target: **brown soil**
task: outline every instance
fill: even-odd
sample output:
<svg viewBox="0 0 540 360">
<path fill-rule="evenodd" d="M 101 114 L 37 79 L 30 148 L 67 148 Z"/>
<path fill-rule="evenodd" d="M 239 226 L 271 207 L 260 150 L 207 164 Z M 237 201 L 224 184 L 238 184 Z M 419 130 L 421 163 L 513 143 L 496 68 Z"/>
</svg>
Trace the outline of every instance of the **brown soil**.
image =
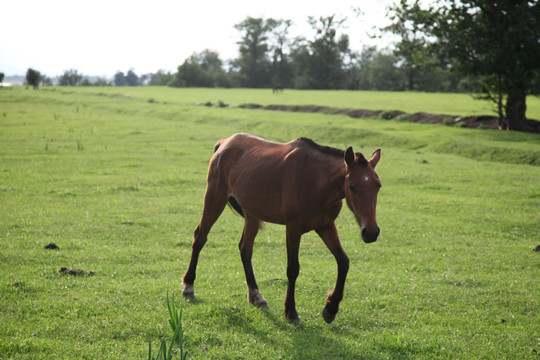
<svg viewBox="0 0 540 360">
<path fill-rule="evenodd" d="M 307 105 L 269 105 L 265 106 L 257 104 L 242 104 L 240 108 L 282 111 L 320 113 L 333 114 L 344 114 L 353 118 L 376 117 L 382 117 L 387 120 L 393 119 L 406 113 L 398 110 L 390 111 L 355 109 L 342 109 L 323 106 Z M 476 128 L 480 127 L 492 129 L 498 129 L 498 117 L 486 115 L 482 116 L 475 116 L 461 117 L 453 115 L 434 114 L 419 112 L 409 115 L 409 121 L 421 123 L 443 123 L 450 125 L 453 123 L 463 127 L 472 128 Z M 536 130 L 532 132 L 540 133 L 540 122 L 535 120 L 528 120 L 532 128 Z"/>
<path fill-rule="evenodd" d="M 67 269 L 66 267 L 62 267 L 59 271 L 61 273 L 66 275 L 79 276 L 85 276 L 85 275 L 89 276 L 93 276 L 94 274 L 95 273 L 91 271 L 87 273 L 83 270 L 79 269 Z"/>
</svg>

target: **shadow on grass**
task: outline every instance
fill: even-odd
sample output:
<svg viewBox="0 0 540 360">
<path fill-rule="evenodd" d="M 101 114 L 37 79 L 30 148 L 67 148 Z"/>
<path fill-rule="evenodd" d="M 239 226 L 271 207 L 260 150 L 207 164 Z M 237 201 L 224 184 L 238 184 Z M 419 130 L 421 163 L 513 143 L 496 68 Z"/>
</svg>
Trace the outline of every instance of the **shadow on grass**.
<svg viewBox="0 0 540 360">
<path fill-rule="evenodd" d="M 246 316 L 245 312 L 240 310 L 232 311 L 228 308 L 222 312 L 226 318 L 227 326 L 240 336 L 245 336 L 244 342 L 251 338 L 264 345 L 259 348 L 271 348 L 277 352 L 279 357 L 298 359 L 328 359 L 332 358 L 347 359 L 359 359 L 358 349 L 351 348 L 344 339 L 340 341 L 339 336 L 333 336 L 331 332 L 321 331 L 319 323 L 314 324 L 304 323 L 297 325 L 288 323 L 282 314 L 266 309 L 256 309 L 267 319 L 266 323 L 255 323 L 252 316 Z M 324 322 L 321 317 L 320 322 Z M 323 326 L 333 326 L 324 324 Z"/>
</svg>

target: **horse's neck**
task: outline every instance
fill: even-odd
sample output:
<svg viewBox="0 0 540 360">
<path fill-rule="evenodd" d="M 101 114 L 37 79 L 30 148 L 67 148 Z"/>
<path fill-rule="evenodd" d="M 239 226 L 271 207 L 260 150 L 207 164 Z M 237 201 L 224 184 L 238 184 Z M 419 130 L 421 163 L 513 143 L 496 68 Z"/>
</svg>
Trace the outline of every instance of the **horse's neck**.
<svg viewBox="0 0 540 360">
<path fill-rule="evenodd" d="M 343 159 L 338 158 L 338 160 L 334 160 L 329 162 L 325 171 L 328 181 L 326 186 L 328 191 L 331 198 L 335 198 L 336 201 L 344 198 L 345 196 L 344 188 L 346 172 L 346 167 Z"/>
</svg>

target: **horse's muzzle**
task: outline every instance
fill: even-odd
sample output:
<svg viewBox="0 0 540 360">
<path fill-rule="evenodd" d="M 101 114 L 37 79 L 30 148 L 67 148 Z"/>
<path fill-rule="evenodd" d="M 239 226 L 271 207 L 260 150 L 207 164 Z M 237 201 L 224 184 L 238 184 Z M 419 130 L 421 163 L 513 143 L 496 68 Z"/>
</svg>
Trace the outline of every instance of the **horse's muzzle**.
<svg viewBox="0 0 540 360">
<path fill-rule="evenodd" d="M 375 231 L 371 231 L 366 228 L 362 229 L 361 236 L 362 234 L 362 238 L 365 243 L 371 243 L 376 241 L 380 233 L 380 229 L 378 226 Z"/>
</svg>

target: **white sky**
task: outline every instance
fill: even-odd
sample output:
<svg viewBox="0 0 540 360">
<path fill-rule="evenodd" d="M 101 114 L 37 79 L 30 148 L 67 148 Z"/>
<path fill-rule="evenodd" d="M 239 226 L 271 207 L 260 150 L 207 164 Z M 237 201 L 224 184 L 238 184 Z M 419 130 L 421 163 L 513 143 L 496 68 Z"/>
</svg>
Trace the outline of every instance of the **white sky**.
<svg viewBox="0 0 540 360">
<path fill-rule="evenodd" d="M 193 53 L 208 49 L 218 52 L 222 60 L 237 58 L 240 33 L 233 26 L 249 16 L 293 20 L 291 36 L 302 35 L 309 39 L 313 39 L 313 32 L 307 21 L 308 16 L 328 16 L 333 14 L 348 18 L 344 32 L 350 36 L 350 47 L 354 50 L 360 50 L 363 45 L 376 45 L 376 41 L 367 35 L 375 26 L 379 27 L 388 24 L 386 7 L 394 0 L 333 0 L 329 1 L 307 0 L 190 0 L 160 0 L 146 1 L 130 0 L 5 0 L 0 7 L 0 71 L 8 75 L 23 75 L 30 66 L 50 77 L 62 74 L 65 70 L 76 69 L 86 75 L 111 76 L 118 71 L 127 72 L 131 67 L 139 75 L 155 72 L 160 69 L 175 72 L 177 67 Z M 358 18 L 352 7 L 360 7 L 364 15 Z"/>
</svg>

